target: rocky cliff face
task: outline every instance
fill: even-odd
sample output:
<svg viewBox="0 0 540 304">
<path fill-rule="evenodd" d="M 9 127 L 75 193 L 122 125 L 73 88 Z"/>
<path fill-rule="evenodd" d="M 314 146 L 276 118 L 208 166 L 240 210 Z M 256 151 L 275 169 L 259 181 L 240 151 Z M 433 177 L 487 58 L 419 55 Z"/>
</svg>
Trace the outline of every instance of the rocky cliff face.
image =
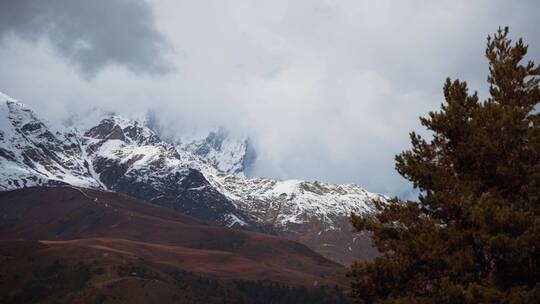
<svg viewBox="0 0 540 304">
<path fill-rule="evenodd" d="M 224 130 L 212 131 L 204 138 L 179 140 L 167 142 L 144 124 L 115 116 L 105 118 L 98 124 L 83 132 L 75 130 L 54 131 L 28 108 L 5 95 L 0 95 L 0 190 L 5 190 L 40 185 L 69 184 L 89 188 L 97 188 L 124 193 L 163 206 L 174 209 L 198 218 L 219 223 L 227 226 L 270 231 L 301 242 L 334 261 L 347 264 L 354 260 L 372 257 L 376 253 L 370 246 L 369 236 L 361 234 L 352 234 L 348 218 L 351 213 L 368 213 L 373 211 L 370 202 L 374 199 L 386 199 L 382 196 L 371 193 L 356 185 L 337 185 L 325 183 L 293 180 L 281 181 L 263 178 L 245 178 L 244 171 L 254 159 L 254 153 L 247 138 L 240 139 L 230 138 Z"/>
</svg>

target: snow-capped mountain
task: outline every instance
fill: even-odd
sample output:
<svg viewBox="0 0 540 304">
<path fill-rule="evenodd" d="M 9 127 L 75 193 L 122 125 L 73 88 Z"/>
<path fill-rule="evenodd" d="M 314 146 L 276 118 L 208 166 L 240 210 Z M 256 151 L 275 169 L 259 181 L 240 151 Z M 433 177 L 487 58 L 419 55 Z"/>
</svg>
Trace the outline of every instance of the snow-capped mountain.
<svg viewBox="0 0 540 304">
<path fill-rule="evenodd" d="M 176 146 L 179 151 L 183 151 L 198 156 L 210 164 L 219 171 L 224 173 L 238 175 L 244 177 L 244 174 L 254 162 L 256 156 L 255 151 L 251 145 L 248 137 L 233 137 L 227 131 L 222 128 L 218 128 L 210 131 L 205 137 L 184 137 L 176 140 Z"/>
<path fill-rule="evenodd" d="M 244 226 L 255 225 L 252 221 L 227 198 L 211 186 L 202 173 L 184 162 L 175 147 L 161 140 L 153 131 L 137 122 L 118 117 L 111 117 L 101 121 L 98 125 L 85 132 L 82 138 L 85 153 L 98 180 L 109 189 L 127 194 L 153 203 L 172 208 L 201 219 L 223 223 L 229 226 L 238 225 Z"/>
<path fill-rule="evenodd" d="M 97 188 L 124 193 L 149 202 L 174 209 L 201 219 L 213 221 L 225 225 L 274 232 L 305 244 L 334 261 L 346 264 L 356 259 L 369 257 L 376 253 L 370 246 L 369 235 L 353 234 L 348 219 L 351 213 L 362 213 L 371 212 L 371 199 L 386 199 L 379 195 L 371 193 L 356 185 L 341 185 L 293 180 L 280 181 L 264 178 L 246 178 L 243 173 L 255 156 L 247 138 L 239 140 L 218 129 L 201 138 L 164 141 L 144 123 L 130 120 L 116 116 L 108 117 L 86 131 L 74 130 L 54 131 L 24 105 L 2 94 L 0 100 L 0 191 L 38 185 L 70 184 L 82 187 Z"/>
<path fill-rule="evenodd" d="M 175 209 L 198 218 L 217 222 L 230 226 L 257 226 L 234 203 L 212 187 L 201 172 L 185 165 L 175 147 L 162 141 L 154 132 L 136 122 L 116 117 L 104 119 L 98 125 L 83 133 L 78 131 L 54 132 L 28 108 L 15 100 L 3 95 L 0 104 L 0 119 L 1 123 L 0 138 L 0 189 L 4 190 L 41 185 L 70 184 L 82 187 L 101 188 L 128 194 L 146 201 Z"/>
</svg>

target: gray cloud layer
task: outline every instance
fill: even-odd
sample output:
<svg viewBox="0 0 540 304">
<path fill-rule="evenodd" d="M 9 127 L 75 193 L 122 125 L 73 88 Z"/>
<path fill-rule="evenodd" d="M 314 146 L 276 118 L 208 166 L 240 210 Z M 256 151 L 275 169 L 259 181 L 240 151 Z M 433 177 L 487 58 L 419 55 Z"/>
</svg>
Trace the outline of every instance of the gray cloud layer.
<svg viewBox="0 0 540 304">
<path fill-rule="evenodd" d="M 420 129 L 417 117 L 438 108 L 442 100 L 442 84 L 447 76 L 468 81 L 472 90 L 478 89 L 485 97 L 487 65 L 483 55 L 487 35 L 501 26 L 510 25 L 512 38 L 523 37 L 530 46 L 530 58 L 540 61 L 540 6 L 538 1 L 466 0 L 417 1 L 307 0 L 229 0 L 154 0 L 149 7 L 145 2 L 99 1 L 63 1 L 64 6 L 57 0 L 21 3 L 36 6 L 25 10 L 17 6 L 6 14 L 8 0 L 1 4 L 0 30 L 5 42 L 0 50 L 0 90 L 28 104 L 53 122 L 96 108 L 139 117 L 151 109 L 170 133 L 187 133 L 219 125 L 252 138 L 259 157 L 253 175 L 361 184 L 369 190 L 394 195 L 406 195 L 411 185 L 394 171 L 394 155 L 409 147 L 408 132 Z M 130 70 L 147 72 L 168 70 L 163 55 L 170 51 L 165 40 L 183 55 L 172 58 L 177 70 L 159 77 L 140 76 Z M 65 58 L 80 65 L 90 73 L 100 71 L 90 82 L 82 79 Z M 32 43 L 44 35 L 50 39 L 52 43 Z M 88 55 L 79 48 L 85 49 L 85 40 L 92 44 Z M 13 10 L 36 12 L 29 17 Z"/>
<path fill-rule="evenodd" d="M 167 72 L 172 70 L 171 63 L 166 60 L 167 53 L 171 51 L 171 47 L 160 33 L 156 30 L 151 9 L 147 3 L 142 1 L 116 0 L 95 0 L 87 1 L 53 0 L 42 1 L 36 0 L 2 0 L 0 4 L 0 39 L 10 34 L 14 34 L 31 41 L 39 41 L 41 37 L 46 37 L 57 52 L 79 67 L 85 76 L 93 76 L 100 70 L 106 66 L 115 64 L 124 66 L 136 72 L 159 74 Z"/>
</svg>

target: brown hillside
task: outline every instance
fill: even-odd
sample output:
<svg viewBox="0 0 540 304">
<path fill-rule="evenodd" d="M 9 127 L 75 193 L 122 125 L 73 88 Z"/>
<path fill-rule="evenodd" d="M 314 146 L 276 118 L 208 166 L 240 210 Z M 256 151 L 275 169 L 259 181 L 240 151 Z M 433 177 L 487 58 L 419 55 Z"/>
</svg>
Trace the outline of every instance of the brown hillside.
<svg viewBox="0 0 540 304">
<path fill-rule="evenodd" d="M 91 258 L 97 256 L 116 257 L 120 260 L 144 260 L 151 264 L 179 269 L 226 279 L 267 280 L 296 285 L 312 286 L 321 284 L 336 285 L 345 285 L 344 268 L 320 256 L 301 244 L 280 238 L 252 232 L 238 231 L 200 221 L 171 210 L 147 203 L 116 193 L 68 187 L 31 188 L 0 193 L 0 240 L 40 240 L 39 250 L 58 258 L 65 259 Z"/>
</svg>

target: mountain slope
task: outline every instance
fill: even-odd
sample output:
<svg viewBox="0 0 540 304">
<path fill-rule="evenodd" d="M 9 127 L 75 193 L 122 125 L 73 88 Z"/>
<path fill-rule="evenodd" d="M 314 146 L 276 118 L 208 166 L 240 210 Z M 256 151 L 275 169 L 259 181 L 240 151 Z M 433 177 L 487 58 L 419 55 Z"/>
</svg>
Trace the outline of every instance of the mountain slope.
<svg viewBox="0 0 540 304">
<path fill-rule="evenodd" d="M 350 184 L 342 185 L 294 180 L 278 181 L 264 178 L 246 179 L 238 176 L 223 174 L 212 168 L 203 164 L 198 167 L 214 187 L 236 203 L 239 209 L 252 216 L 261 224 L 274 227 L 278 234 L 307 245 L 311 248 L 328 258 L 343 264 L 347 265 L 358 259 L 368 259 L 376 256 L 377 252 L 371 245 L 370 236 L 363 233 L 357 234 L 352 232 L 352 226 L 349 221 L 350 213 L 363 214 L 373 212 L 372 200 L 386 200 L 385 196 L 368 192 L 359 186 Z"/>
<path fill-rule="evenodd" d="M 351 212 L 362 214 L 373 212 L 372 200 L 387 200 L 385 196 L 369 192 L 361 187 L 351 184 L 339 185 L 312 181 L 287 180 L 281 181 L 265 178 L 246 178 L 244 174 L 230 174 L 218 169 L 213 164 L 213 160 L 204 158 L 177 146 L 178 153 L 184 164 L 201 172 L 215 189 L 234 202 L 238 209 L 253 218 L 256 222 L 265 227 L 271 227 L 275 233 L 305 244 L 322 255 L 334 261 L 347 265 L 356 260 L 363 260 L 372 258 L 377 255 L 377 251 L 372 247 L 370 236 L 364 233 L 353 233 L 349 219 Z M 247 150 L 238 149 L 239 156 L 234 159 L 241 159 Z"/>
<path fill-rule="evenodd" d="M 211 285 L 218 285 L 230 292 L 238 292 L 235 287 L 243 280 L 263 288 L 272 282 L 293 286 L 316 287 L 321 285 L 342 286 L 347 284 L 343 267 L 324 258 L 302 245 L 285 239 L 258 233 L 234 230 L 192 218 L 166 208 L 143 202 L 118 193 L 64 186 L 66 187 L 30 188 L 0 192 L 0 264 L 3 270 L 0 280 L 0 294 L 15 302 L 24 302 L 25 296 L 36 295 L 35 284 L 42 286 L 37 296 L 88 297 L 102 294 L 111 301 L 118 297 L 125 302 L 149 302 L 143 292 L 140 299 L 126 299 L 133 288 L 144 291 L 160 302 L 179 302 L 172 298 L 172 294 L 183 294 L 183 286 L 196 286 L 201 283 L 201 278 L 218 281 L 206 286 L 204 294 L 212 294 Z M 62 294 L 73 289 L 73 284 L 68 284 L 69 290 L 58 290 L 58 286 L 68 283 L 56 280 L 65 276 L 71 281 L 84 280 L 78 287 L 83 291 L 78 293 Z M 165 299 L 159 296 L 161 288 L 167 290 Z"/>
<path fill-rule="evenodd" d="M 55 240 L 66 240 L 96 238 L 111 238 L 180 246 L 196 249 L 228 252 L 261 263 L 268 263 L 287 269 L 294 269 L 301 272 L 315 274 L 326 267 L 331 271 L 342 271 L 341 266 L 323 258 L 303 245 L 277 237 L 259 233 L 235 230 L 195 219 L 172 210 L 144 202 L 118 193 L 65 186 L 66 187 L 42 187 L 0 192 L 0 239 Z M 285 260 L 282 256 L 290 257 Z"/>
</svg>

